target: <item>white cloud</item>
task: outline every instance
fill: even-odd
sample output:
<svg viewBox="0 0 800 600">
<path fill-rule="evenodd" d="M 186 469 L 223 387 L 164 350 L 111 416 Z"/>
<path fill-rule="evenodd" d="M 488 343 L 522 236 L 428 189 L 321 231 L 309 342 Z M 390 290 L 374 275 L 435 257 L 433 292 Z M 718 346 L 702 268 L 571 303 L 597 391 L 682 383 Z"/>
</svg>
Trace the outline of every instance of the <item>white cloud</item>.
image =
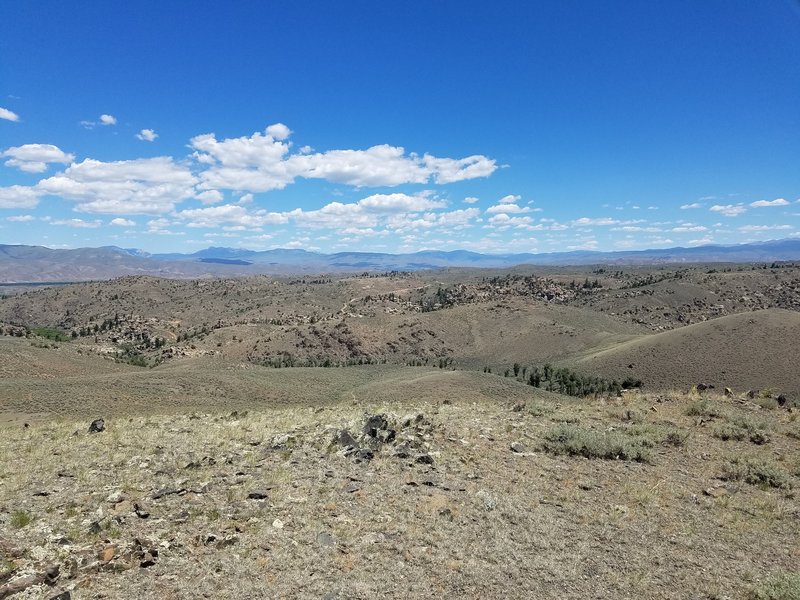
<svg viewBox="0 0 800 600">
<path fill-rule="evenodd" d="M 186 166 L 175 163 L 170 156 L 125 161 L 105 162 L 89 159 L 73 164 L 63 172 L 39 182 L 36 187 L 39 193 L 58 196 L 77 202 L 76 210 L 92 213 L 141 214 L 161 214 L 173 210 L 176 204 L 195 195 L 193 186 L 197 181 Z"/>
<path fill-rule="evenodd" d="M 790 230 L 794 228 L 789 225 L 749 225 L 740 227 L 737 229 L 741 232 L 748 233 L 768 231 L 779 230 Z"/>
<path fill-rule="evenodd" d="M 292 131 L 285 125 L 281 123 L 277 123 L 267 127 L 265 131 L 268 136 L 270 136 L 276 140 L 285 140 L 291 135 Z M 310 152 L 310 148 L 306 147 L 304 148 L 309 148 L 305 151 Z"/>
<path fill-rule="evenodd" d="M 132 227 L 136 225 L 136 223 L 129 219 L 119 218 L 115 218 L 110 221 L 110 225 L 117 226 Z"/>
<path fill-rule="evenodd" d="M 603 226 L 620 224 L 621 222 L 617 220 L 610 218 L 606 217 L 598 218 L 593 218 L 583 217 L 572 221 L 571 225 L 576 226 Z"/>
<path fill-rule="evenodd" d="M 727 217 L 735 217 L 747 211 L 747 208 L 740 204 L 735 205 L 730 204 L 726 205 L 713 205 L 709 210 L 714 212 L 718 212 L 723 215 Z"/>
<path fill-rule="evenodd" d="M 527 213 L 533 210 L 529 207 L 521 207 L 513 203 L 502 203 L 489 207 L 486 211 L 487 214 L 505 213 L 511 213 L 518 214 Z M 500 201 L 503 202 L 504 198 Z"/>
<path fill-rule="evenodd" d="M 502 229 L 510 228 L 510 227 L 530 230 L 534 230 L 534 228 L 531 217 L 510 217 L 508 214 L 502 213 L 492 216 L 488 221 L 491 227 L 496 227 Z"/>
<path fill-rule="evenodd" d="M 707 236 L 702 238 L 691 240 L 687 243 L 691 246 L 714 244 L 714 240 L 711 236 Z"/>
<path fill-rule="evenodd" d="M 697 209 L 701 208 L 705 205 L 701 203 L 692 203 L 690 204 L 684 204 L 680 206 L 681 211 L 682 210 L 693 209 Z"/>
<path fill-rule="evenodd" d="M 771 201 L 763 200 L 755 201 L 750 204 L 751 207 L 766 207 L 785 206 L 790 204 L 788 201 L 782 198 L 779 198 Z"/>
<path fill-rule="evenodd" d="M 464 203 L 469 204 L 474 204 L 478 202 L 480 200 L 476 197 L 465 197 L 463 201 Z"/>
<path fill-rule="evenodd" d="M 12 222 L 31 222 L 37 219 L 34 215 L 16 215 L 14 216 L 10 216 L 5 219 Z"/>
<path fill-rule="evenodd" d="M 513 204 L 517 202 L 521 199 L 521 195 L 507 195 L 503 197 L 497 202 L 500 204 Z"/>
<path fill-rule="evenodd" d="M 194 197 L 204 204 L 214 204 L 222 201 L 224 197 L 222 193 L 217 190 L 207 190 L 198 194 Z"/>
<path fill-rule="evenodd" d="M 427 154 L 421 157 L 415 154 L 406 155 L 403 148 L 386 145 L 374 146 L 365 150 L 333 150 L 322 153 L 308 153 L 289 154 L 290 144 L 287 139 L 290 132 L 286 126 L 279 124 L 268 127 L 264 134 L 257 132 L 248 137 L 217 140 L 214 134 L 205 134 L 192 138 L 191 143 L 197 161 L 209 167 L 201 174 L 203 189 L 227 189 L 255 192 L 283 189 L 297 178 L 319 179 L 356 186 L 393 186 L 405 183 L 426 183 L 432 181 L 441 184 L 487 176 L 496 170 L 495 161 L 479 154 L 462 159 L 438 158 Z"/>
<path fill-rule="evenodd" d="M 42 193 L 32 187 L 16 185 L 6 187 L 0 187 L 0 208 L 32 208 L 38 205 L 39 199 Z"/>
<path fill-rule="evenodd" d="M 82 219 L 76 218 L 71 219 L 61 220 L 53 220 L 50 225 L 61 225 L 76 228 L 99 228 L 103 223 L 99 220 L 90 221 L 86 221 Z"/>
<path fill-rule="evenodd" d="M 288 222 L 288 218 L 280 213 L 269 212 L 265 210 L 249 211 L 246 207 L 235 204 L 228 204 L 207 208 L 191 209 L 178 212 L 175 217 L 186 222 L 188 227 L 203 228 L 232 227 L 241 227 L 251 229 L 257 228 L 270 224 L 284 224 Z"/>
<path fill-rule="evenodd" d="M 54 145 L 48 144 L 26 144 L 21 146 L 9 148 L 1 153 L 0 156 L 10 158 L 5 163 L 6 166 L 15 167 L 25 172 L 34 173 L 40 173 L 46 171 L 48 163 L 58 163 L 67 164 L 73 161 L 76 157 L 72 154 L 66 153 Z"/>
<path fill-rule="evenodd" d="M 152 142 L 159 137 L 157 133 L 152 129 L 143 129 L 135 136 L 140 140 L 150 142 Z"/>
<path fill-rule="evenodd" d="M 249 193 L 245 194 L 243 194 L 238 201 L 238 204 L 248 204 L 253 202 L 254 198 L 253 194 Z"/>
<path fill-rule="evenodd" d="M 20 119 L 18 115 L 10 110 L 5 108 L 0 107 L 0 119 L 7 120 L 13 122 L 18 122 Z"/>
<path fill-rule="evenodd" d="M 683 233 L 688 232 L 703 232 L 708 230 L 707 227 L 700 225 L 686 224 L 684 225 L 676 226 L 671 229 L 672 232 L 679 232 Z"/>
<path fill-rule="evenodd" d="M 99 118 L 100 123 L 105 126 L 116 125 L 117 120 L 114 116 L 107 114 L 102 114 Z"/>
</svg>

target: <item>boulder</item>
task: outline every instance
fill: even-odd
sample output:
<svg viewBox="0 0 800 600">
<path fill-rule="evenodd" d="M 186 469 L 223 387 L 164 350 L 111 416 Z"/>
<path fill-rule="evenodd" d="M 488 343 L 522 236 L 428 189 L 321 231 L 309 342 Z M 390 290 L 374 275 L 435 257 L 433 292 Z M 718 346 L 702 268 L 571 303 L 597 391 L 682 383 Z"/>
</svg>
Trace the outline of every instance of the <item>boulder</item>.
<svg viewBox="0 0 800 600">
<path fill-rule="evenodd" d="M 88 431 L 90 433 L 97 433 L 101 432 L 105 430 L 105 424 L 104 419 L 100 418 L 93 421 L 90 425 Z"/>
</svg>

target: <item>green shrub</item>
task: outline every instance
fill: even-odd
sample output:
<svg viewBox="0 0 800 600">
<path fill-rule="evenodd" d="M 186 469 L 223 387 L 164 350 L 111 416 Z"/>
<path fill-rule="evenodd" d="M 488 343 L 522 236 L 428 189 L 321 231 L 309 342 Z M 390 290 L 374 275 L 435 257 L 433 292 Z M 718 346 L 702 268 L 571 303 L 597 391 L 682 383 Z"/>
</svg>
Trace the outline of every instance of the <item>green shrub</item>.
<svg viewBox="0 0 800 600">
<path fill-rule="evenodd" d="M 24 511 L 13 511 L 11 515 L 10 523 L 13 528 L 19 529 L 23 528 L 30 524 L 34 520 L 31 514 Z"/>
<path fill-rule="evenodd" d="M 545 435 L 544 450 L 553 454 L 580 456 L 612 460 L 622 460 L 638 462 L 651 462 L 651 454 L 641 440 L 634 440 L 624 434 L 617 432 L 600 432 L 568 425 L 560 425 Z"/>
<path fill-rule="evenodd" d="M 752 485 L 766 486 L 781 489 L 788 489 L 792 487 L 791 482 L 787 474 L 772 463 L 762 459 L 736 457 L 724 464 L 721 479 L 729 481 L 743 481 Z"/>
<path fill-rule="evenodd" d="M 724 413 L 722 409 L 707 399 L 693 402 L 687 407 L 686 414 L 688 416 L 698 416 L 716 418 L 724 416 Z"/>
<path fill-rule="evenodd" d="M 768 425 L 763 422 L 756 422 L 743 417 L 739 417 L 734 419 L 715 428 L 713 432 L 713 436 L 726 441 L 730 440 L 741 441 L 747 439 L 756 444 L 760 445 L 769 442 L 770 439 L 767 433 Z"/>
<path fill-rule="evenodd" d="M 781 573 L 770 577 L 750 591 L 749 596 L 750 600 L 800 600 L 800 574 L 789 574 Z"/>
</svg>

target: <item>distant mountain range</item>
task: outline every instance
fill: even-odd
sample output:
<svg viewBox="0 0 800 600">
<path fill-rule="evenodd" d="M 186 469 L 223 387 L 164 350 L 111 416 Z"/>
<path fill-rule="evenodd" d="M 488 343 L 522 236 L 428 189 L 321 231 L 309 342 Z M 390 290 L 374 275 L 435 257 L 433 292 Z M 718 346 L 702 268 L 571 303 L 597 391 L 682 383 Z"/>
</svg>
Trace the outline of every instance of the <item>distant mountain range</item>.
<svg viewBox="0 0 800 600">
<path fill-rule="evenodd" d="M 136 249 L 125 249 L 112 246 L 66 250 L 24 245 L 0 245 L 0 283 L 26 283 L 98 280 L 130 275 L 146 275 L 177 278 L 254 275 L 259 274 L 286 274 L 437 269 L 452 267 L 499 268 L 524 264 L 558 266 L 575 265 L 623 265 L 704 262 L 763 262 L 800 260 L 800 239 L 784 239 L 772 241 L 737 245 L 709 245 L 696 247 L 607 252 L 583 251 L 546 253 L 500 254 L 483 254 L 463 250 L 445 251 L 426 251 L 404 254 L 357 252 L 325 254 L 296 249 L 278 249 L 263 251 L 218 247 L 212 247 L 189 254 L 176 253 L 152 254 Z"/>
</svg>

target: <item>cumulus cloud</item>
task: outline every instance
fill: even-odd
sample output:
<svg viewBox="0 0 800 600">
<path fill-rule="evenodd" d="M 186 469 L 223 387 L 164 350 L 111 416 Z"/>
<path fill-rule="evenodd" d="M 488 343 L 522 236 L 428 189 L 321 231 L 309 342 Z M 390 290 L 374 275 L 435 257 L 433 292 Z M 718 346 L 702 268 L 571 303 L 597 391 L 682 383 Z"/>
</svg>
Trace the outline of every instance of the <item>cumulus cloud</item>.
<svg viewBox="0 0 800 600">
<path fill-rule="evenodd" d="M 682 233 L 689 232 L 703 232 L 708 230 L 707 227 L 701 225 L 685 224 L 678 226 L 674 227 L 670 230 L 673 232 L 678 232 Z"/>
<path fill-rule="evenodd" d="M 501 203 L 490 207 L 486 209 L 486 213 L 489 214 L 506 213 L 512 214 L 530 213 L 533 209 L 529 207 L 521 207 L 516 204 L 512 203 L 511 204 L 505 203 L 506 204 Z"/>
<path fill-rule="evenodd" d="M 748 233 L 769 231 L 778 230 L 790 230 L 794 228 L 790 225 L 783 224 L 785 225 L 749 225 L 740 227 L 737 229 L 741 232 Z"/>
<path fill-rule="evenodd" d="M 684 204 L 680 206 L 681 211 L 682 210 L 693 209 L 697 209 L 701 208 L 705 205 L 701 203 L 692 203 L 690 204 Z"/>
<path fill-rule="evenodd" d="M 727 217 L 735 217 L 747 211 L 747 208 L 740 204 L 733 205 L 732 203 L 727 205 L 714 205 L 709 209 L 710 211 L 717 212 Z"/>
<path fill-rule="evenodd" d="M 37 206 L 42 193 L 33 187 L 16 185 L 5 187 L 0 187 L 0 208 L 33 208 Z"/>
<path fill-rule="evenodd" d="M 497 202 L 500 204 L 513 204 L 517 202 L 521 199 L 521 195 L 507 195 L 503 197 Z"/>
<path fill-rule="evenodd" d="M 463 201 L 464 203 L 469 204 L 474 204 L 478 202 L 480 200 L 476 197 L 465 197 Z"/>
<path fill-rule="evenodd" d="M 99 118 L 99 123 L 105 126 L 115 125 L 117 124 L 117 120 L 114 116 L 107 114 L 102 114 Z"/>
<path fill-rule="evenodd" d="M 199 228 L 238 227 L 251 229 L 270 224 L 284 224 L 288 222 L 288 218 L 280 213 L 269 212 L 265 210 L 248 211 L 246 207 L 236 204 L 229 204 L 206 208 L 184 210 L 177 213 L 175 217 L 186 222 L 188 227 Z"/>
<path fill-rule="evenodd" d="M 751 203 L 750 206 L 758 208 L 761 207 L 768 207 L 785 206 L 790 204 L 788 201 L 782 198 L 779 198 L 771 201 L 763 200 L 756 201 Z"/>
<path fill-rule="evenodd" d="M 40 194 L 54 195 L 77 202 L 76 209 L 82 212 L 122 214 L 162 214 L 173 210 L 176 204 L 195 195 L 194 186 L 196 179 L 186 166 L 178 164 L 170 157 L 155 157 L 155 158 L 108 162 L 87 159 L 80 163 L 73 164 L 61 173 L 39 182 L 36 187 Z"/>
<path fill-rule="evenodd" d="M 371 186 L 394 186 L 406 183 L 422 183 L 433 182 L 441 184 L 488 176 L 497 169 L 495 161 L 479 154 L 462 159 L 440 158 L 429 155 L 406 154 L 403 148 L 384 144 L 371 147 L 365 150 L 332 150 L 320 153 L 305 151 L 291 155 L 288 139 L 291 132 L 285 125 L 278 124 L 267 127 L 264 133 L 256 132 L 252 136 L 218 140 L 213 133 L 193 137 L 190 144 L 195 151 L 196 160 L 207 167 L 201 176 L 204 189 L 228 189 L 253 192 L 262 192 L 284 188 L 297 178 L 318 179 L 360 187 Z"/>
<path fill-rule="evenodd" d="M 214 204 L 222 201 L 224 197 L 222 193 L 217 190 L 207 190 L 198 194 L 194 197 L 204 204 Z"/>
<path fill-rule="evenodd" d="M 12 222 L 31 222 L 37 219 L 34 215 L 15 215 L 14 216 L 10 216 L 5 219 Z"/>
<path fill-rule="evenodd" d="M 76 228 L 99 228 L 102 224 L 101 220 L 87 221 L 82 219 L 76 218 L 71 219 L 59 220 L 53 220 L 50 225 L 59 225 L 71 227 Z"/>
<path fill-rule="evenodd" d="M 2 107 L 0 107 L 0 119 L 7 120 L 13 122 L 18 122 L 20 119 L 18 115 L 10 110 Z"/>
<path fill-rule="evenodd" d="M 116 226 L 131 227 L 135 226 L 136 224 L 135 222 L 129 219 L 119 218 L 115 218 L 110 221 L 110 225 Z"/>
<path fill-rule="evenodd" d="M 143 129 L 135 136 L 140 140 L 150 142 L 152 142 L 159 137 L 157 133 L 152 129 Z"/>
<path fill-rule="evenodd" d="M 491 227 L 496 227 L 502 229 L 510 228 L 510 227 L 522 229 L 533 230 L 538 226 L 533 226 L 533 220 L 529 217 L 512 217 L 504 213 L 493 215 L 488 221 Z"/>
<path fill-rule="evenodd" d="M 577 226 L 604 226 L 620 224 L 620 221 L 608 217 L 594 218 L 583 217 L 572 221 L 572 225 Z"/>
<path fill-rule="evenodd" d="M 67 164 L 73 161 L 76 157 L 72 154 L 66 153 L 56 146 L 49 144 L 26 144 L 21 146 L 9 148 L 1 153 L 0 156 L 8 158 L 5 165 L 9 167 L 15 167 L 25 172 L 34 173 L 40 173 L 46 171 L 48 163 L 56 163 Z"/>
</svg>

